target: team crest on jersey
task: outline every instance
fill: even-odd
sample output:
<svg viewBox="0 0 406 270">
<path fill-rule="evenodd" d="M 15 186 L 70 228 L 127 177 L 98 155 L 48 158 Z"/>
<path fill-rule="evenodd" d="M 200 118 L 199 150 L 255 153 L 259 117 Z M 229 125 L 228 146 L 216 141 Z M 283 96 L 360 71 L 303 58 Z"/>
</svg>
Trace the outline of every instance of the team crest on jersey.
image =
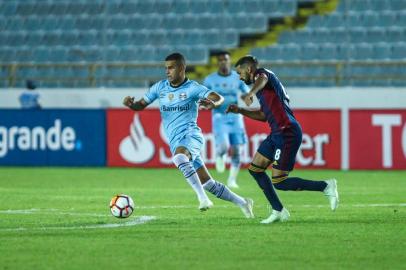
<svg viewBox="0 0 406 270">
<path fill-rule="evenodd" d="M 174 97 L 174 95 L 175 94 L 171 93 L 168 95 L 169 101 L 172 101 Z"/>
<path fill-rule="evenodd" d="M 181 93 L 180 92 L 179 97 L 181 100 L 185 100 L 187 97 L 186 93 Z"/>
</svg>

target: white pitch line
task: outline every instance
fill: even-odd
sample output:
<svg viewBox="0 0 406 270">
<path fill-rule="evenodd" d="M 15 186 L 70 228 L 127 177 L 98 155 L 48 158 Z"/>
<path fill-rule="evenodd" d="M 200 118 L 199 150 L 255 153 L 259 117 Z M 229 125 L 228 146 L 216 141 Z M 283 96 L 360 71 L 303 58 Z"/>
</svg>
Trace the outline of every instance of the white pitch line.
<svg viewBox="0 0 406 270">
<path fill-rule="evenodd" d="M 45 214 L 45 212 L 48 216 L 50 214 L 57 215 L 61 215 L 80 216 L 84 216 L 103 217 L 107 217 L 111 215 L 105 214 L 87 213 L 67 212 L 65 210 L 51 209 L 19 209 L 17 210 L 9 209 L 7 210 L 0 210 L 0 214 L 9 214 L 13 215 L 24 214 L 22 215 L 31 214 Z"/>
<path fill-rule="evenodd" d="M 40 230 L 44 231 L 49 230 L 64 230 L 85 229 L 101 229 L 110 228 L 127 227 L 141 225 L 156 219 L 156 217 L 154 216 L 141 216 L 137 217 L 132 219 L 132 220 L 122 223 L 97 224 L 93 225 L 74 226 L 58 227 L 46 227 L 26 228 L 22 227 L 16 228 L 10 228 L 0 229 L 0 231 L 19 231 Z"/>
<path fill-rule="evenodd" d="M 107 214 L 87 213 L 74 212 L 75 209 L 66 210 L 58 209 L 14 209 L 0 210 L 0 214 L 56 214 L 61 215 L 84 216 L 107 217 L 111 215 Z M 406 207 L 406 203 L 383 203 L 361 204 L 350 204 L 340 203 L 340 207 L 355 207 L 359 208 L 378 207 Z M 154 205 L 148 206 L 136 206 L 135 209 L 189 209 L 198 208 L 194 205 Z M 321 208 L 328 207 L 328 203 L 324 204 L 306 204 L 300 205 L 286 204 L 290 207 L 317 208 Z M 231 205 L 215 205 L 214 208 L 235 208 L 235 206 L 230 204 Z M 259 207 L 267 206 L 265 205 L 257 205 L 257 209 Z"/>
</svg>

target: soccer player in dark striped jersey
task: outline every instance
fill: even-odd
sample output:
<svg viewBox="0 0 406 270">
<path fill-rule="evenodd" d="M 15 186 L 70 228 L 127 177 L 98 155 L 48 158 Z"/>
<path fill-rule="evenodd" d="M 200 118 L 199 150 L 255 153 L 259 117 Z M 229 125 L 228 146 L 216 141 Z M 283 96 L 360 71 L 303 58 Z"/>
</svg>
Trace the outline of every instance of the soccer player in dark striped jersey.
<svg viewBox="0 0 406 270">
<path fill-rule="evenodd" d="M 273 210 L 270 216 L 261 222 L 265 224 L 280 221 L 284 221 L 288 220 L 290 215 L 287 209 L 283 206 L 274 189 L 300 191 L 302 190 L 323 192 L 329 198 L 331 210 L 335 210 L 338 206 L 338 199 L 337 184 L 335 179 L 323 181 L 317 181 L 307 180 L 297 177 L 289 177 L 289 173 L 293 170 L 297 153 L 302 141 L 302 130 L 289 105 L 289 98 L 282 84 L 273 72 L 267 69 L 259 68 L 257 59 L 253 56 L 247 55 L 238 60 L 235 66 L 240 78 L 248 85 L 253 84 L 251 90 L 244 98 L 244 101 L 248 107 L 253 103 L 253 97 L 256 96 L 260 104 L 260 109 L 254 110 L 250 110 L 238 107 L 235 103 L 229 106 L 226 112 L 238 113 L 255 120 L 267 122 L 271 128 L 271 132 L 267 138 L 262 142 L 257 150 L 249 167 L 249 172 L 255 179 L 267 198 L 271 205 Z M 265 171 L 272 164 L 272 181 Z"/>
</svg>

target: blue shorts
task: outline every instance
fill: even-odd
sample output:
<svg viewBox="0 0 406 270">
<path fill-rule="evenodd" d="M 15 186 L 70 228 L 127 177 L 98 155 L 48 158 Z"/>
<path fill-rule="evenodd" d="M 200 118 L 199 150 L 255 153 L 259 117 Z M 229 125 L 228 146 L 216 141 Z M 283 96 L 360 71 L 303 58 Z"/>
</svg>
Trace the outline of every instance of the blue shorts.
<svg viewBox="0 0 406 270">
<path fill-rule="evenodd" d="M 234 114 L 229 114 L 213 113 L 212 119 L 213 135 L 214 133 L 216 148 L 220 145 L 234 146 L 235 145 L 245 144 L 247 141 L 245 130 L 245 126 L 243 120 L 243 116 Z"/>
<path fill-rule="evenodd" d="M 283 133 L 277 134 L 270 134 L 260 145 L 257 152 L 264 156 L 273 162 L 273 168 L 280 170 L 287 171 L 292 171 L 296 160 L 296 155 L 298 151 L 302 141 L 302 133 L 301 129 L 299 125 L 294 125 L 289 128 L 285 129 Z"/>
<path fill-rule="evenodd" d="M 197 132 L 195 133 L 188 133 L 180 139 L 171 144 L 170 147 L 172 154 L 174 154 L 177 148 L 182 146 L 186 148 L 189 152 L 191 154 L 192 158 L 193 165 L 195 169 L 198 169 L 204 165 L 204 163 L 200 156 L 202 147 L 203 147 L 204 143 L 204 139 L 202 134 Z"/>
<path fill-rule="evenodd" d="M 215 132 L 214 134 L 215 138 L 215 142 L 216 146 L 217 147 L 221 145 L 230 145 L 232 146 L 237 145 L 244 144 L 248 141 L 247 140 L 245 132 L 236 132 L 232 133 L 220 132 Z"/>
</svg>

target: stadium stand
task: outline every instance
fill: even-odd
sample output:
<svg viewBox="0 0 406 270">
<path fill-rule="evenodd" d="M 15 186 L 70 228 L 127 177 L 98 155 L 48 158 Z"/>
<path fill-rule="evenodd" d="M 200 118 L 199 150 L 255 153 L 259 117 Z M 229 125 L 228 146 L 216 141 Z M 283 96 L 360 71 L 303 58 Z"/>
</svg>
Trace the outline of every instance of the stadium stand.
<svg viewBox="0 0 406 270">
<path fill-rule="evenodd" d="M 288 68 L 281 66 L 277 66 L 273 69 L 282 75 L 297 74 L 305 76 L 307 71 L 303 67 L 307 61 L 319 62 L 317 75 L 310 72 L 309 76 L 319 77 L 322 79 L 309 85 L 337 85 L 337 72 L 331 72 L 331 63 L 337 62 L 340 69 L 340 85 L 369 86 L 406 86 L 406 71 L 405 67 L 406 53 L 406 1 L 400 0 L 356 0 L 354 1 L 340 1 L 335 12 L 323 16 L 317 15 L 310 18 L 305 28 L 297 31 L 286 31 L 281 34 L 277 44 L 263 48 L 253 48 L 251 53 L 269 62 L 277 62 L 286 63 L 290 61 L 296 61 L 300 64 Z M 290 81 L 291 85 L 302 86 L 308 82 L 299 79 L 294 82 Z"/>
<path fill-rule="evenodd" d="M 210 53 L 220 49 L 238 49 L 244 37 L 260 37 L 273 31 L 273 21 L 281 23 L 300 14 L 300 7 L 307 4 L 314 5 L 319 2 L 337 2 L 335 1 L 301 0 L 158 0 L 152 1 L 128 0 L 82 0 L 73 2 L 61 0 L 37 1 L 30 0 L 20 1 L 11 0 L 0 2 L 0 75 L 2 79 L 1 87 L 20 86 L 28 76 L 42 81 L 41 87 L 130 86 L 145 86 L 165 74 L 159 65 L 169 52 L 178 51 L 185 54 L 193 70 L 210 63 Z M 359 85 L 372 85 L 376 82 L 368 77 L 368 69 L 378 75 L 386 72 L 393 78 L 381 80 L 380 85 L 405 85 L 403 81 L 405 63 L 395 64 L 405 60 L 406 0 L 360 0 L 350 1 L 342 0 L 333 14 L 311 16 L 304 29 L 281 32 L 277 44 L 270 46 L 269 42 L 263 47 L 251 46 L 248 51 L 270 64 L 283 77 L 289 79 L 291 85 L 330 86 L 340 84 Z M 359 76 L 361 81 L 347 78 L 346 74 Z M 306 70 L 307 61 L 311 61 L 313 72 Z M 356 69 L 353 61 L 362 61 Z M 194 75 L 200 78 L 205 75 L 198 72 Z M 374 66 L 373 61 L 386 62 Z"/>
</svg>

